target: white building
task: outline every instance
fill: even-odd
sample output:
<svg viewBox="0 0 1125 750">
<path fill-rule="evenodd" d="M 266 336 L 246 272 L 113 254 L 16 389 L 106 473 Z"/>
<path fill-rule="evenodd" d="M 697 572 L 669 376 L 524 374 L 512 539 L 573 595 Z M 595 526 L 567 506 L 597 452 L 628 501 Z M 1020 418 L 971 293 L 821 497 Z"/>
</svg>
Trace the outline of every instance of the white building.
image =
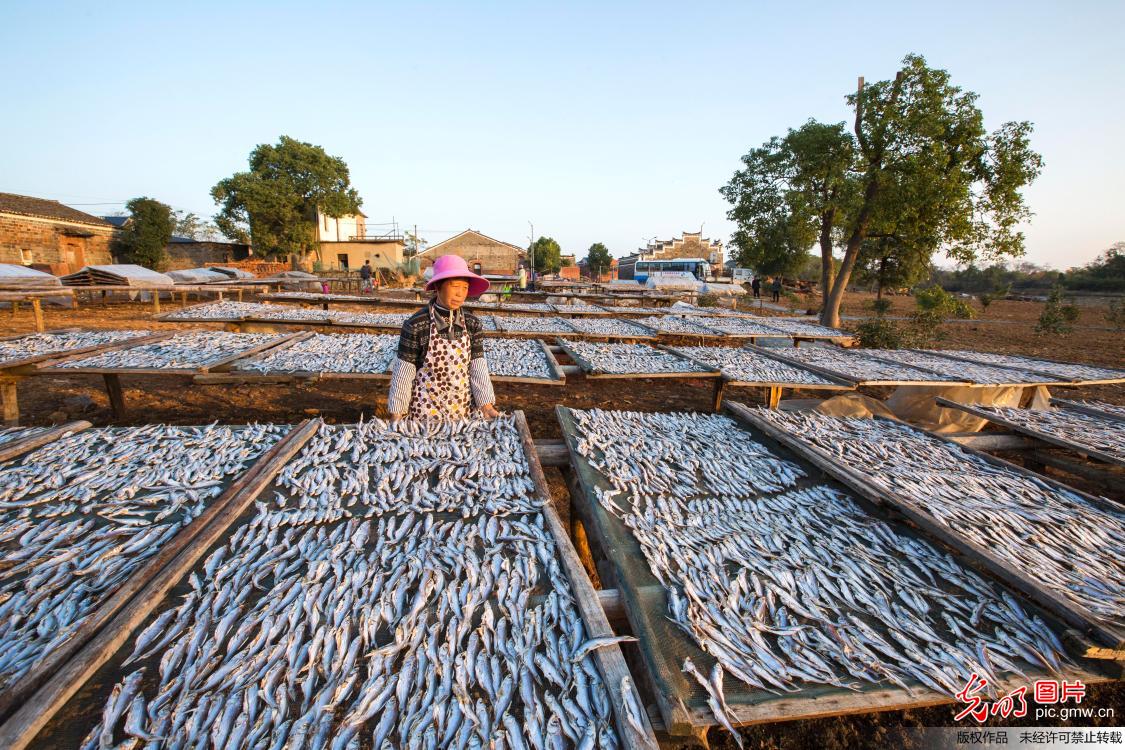
<svg viewBox="0 0 1125 750">
<path fill-rule="evenodd" d="M 332 217 L 322 214 L 318 208 L 316 220 L 317 240 L 321 242 L 345 242 L 364 239 L 366 234 L 366 215 L 361 212 L 355 214 L 338 217 Z"/>
</svg>

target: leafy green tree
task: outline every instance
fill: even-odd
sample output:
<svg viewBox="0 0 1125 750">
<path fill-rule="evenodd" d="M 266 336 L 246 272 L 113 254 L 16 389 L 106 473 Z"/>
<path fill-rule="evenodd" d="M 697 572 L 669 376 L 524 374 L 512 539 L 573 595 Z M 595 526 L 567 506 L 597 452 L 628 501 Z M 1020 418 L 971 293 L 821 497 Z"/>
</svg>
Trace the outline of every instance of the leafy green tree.
<svg viewBox="0 0 1125 750">
<path fill-rule="evenodd" d="M 595 279 L 609 270 L 612 263 L 612 257 L 608 248 L 602 243 L 598 242 L 591 245 L 588 250 L 585 262 L 591 273 Z"/>
<path fill-rule="evenodd" d="M 1078 320 L 1080 312 L 1077 306 L 1062 297 L 1063 287 L 1057 283 L 1051 290 L 1035 329 L 1038 334 L 1063 334 L 1071 332 L 1074 323 Z"/>
<path fill-rule="evenodd" d="M 975 94 L 953 86 L 946 71 L 929 67 L 921 56 L 908 55 L 896 78 L 861 87 L 847 101 L 856 110 L 852 135 L 841 127 L 807 123 L 809 139 L 794 138 L 794 130 L 773 149 L 770 143 L 743 158 L 744 169 L 721 191 L 734 206 L 729 217 L 738 224 L 734 243 L 757 236 L 761 225 L 805 226 L 814 215 L 822 254 L 827 269 L 834 243 L 844 249 L 837 275 L 826 287 L 820 322 L 837 327 L 842 299 L 870 239 L 889 239 L 882 249 L 904 257 L 895 264 L 902 269 L 915 268 L 939 249 L 958 262 L 968 263 L 979 257 L 1019 256 L 1023 251 L 1023 237 L 1017 226 L 1030 217 L 1021 190 L 1038 176 L 1043 160 L 1030 146 L 1031 123 L 1010 121 L 991 133 L 985 130 Z M 812 192 L 800 188 L 819 174 L 818 187 L 836 186 L 836 193 Z M 779 173 L 774 163 L 823 166 Z"/>
<path fill-rule="evenodd" d="M 786 256 L 797 255 L 804 261 L 808 248 L 816 241 L 821 249 L 820 288 L 828 290 L 836 273 L 832 255 L 836 223 L 856 199 L 858 182 L 853 170 L 855 155 L 854 139 L 846 131 L 843 123 L 828 124 L 810 120 L 798 129 L 790 129 L 784 138 L 775 137 L 742 157 L 743 166 L 719 192 L 734 206 L 726 215 L 739 225 L 733 241 L 749 265 L 761 273 L 791 275 L 798 270 L 796 260 L 788 261 Z"/>
<path fill-rule="evenodd" d="M 113 252 L 122 262 L 135 264 L 156 270 L 161 270 L 165 267 L 167 260 L 166 248 L 172 236 L 175 223 L 171 208 L 162 202 L 146 197 L 139 197 L 128 202 L 126 206 L 129 212 L 131 219 L 117 236 L 114 242 Z"/>
<path fill-rule="evenodd" d="M 348 167 L 341 158 L 328 155 L 321 147 L 282 136 L 277 145 L 261 144 L 254 148 L 249 157 L 249 169 L 222 180 L 212 188 L 211 195 L 221 209 L 214 219 L 225 236 L 241 242 L 251 242 L 257 253 L 264 255 L 302 254 L 319 251 L 315 223 L 318 209 L 324 216 L 337 217 L 352 214 L 359 210 L 362 200 L 350 183 Z"/>
<path fill-rule="evenodd" d="M 405 245 L 404 252 L 404 256 L 408 258 L 412 258 L 425 250 L 428 244 L 426 240 L 408 230 L 404 232 L 404 238 Z"/>
<path fill-rule="evenodd" d="M 1117 242 L 1084 267 L 1070 269 L 1063 282 L 1067 288 L 1112 292 L 1125 291 L 1125 242 Z"/>
<path fill-rule="evenodd" d="M 561 266 L 561 248 L 558 242 L 551 238 L 541 236 L 529 247 L 529 253 L 534 255 L 534 267 L 537 272 L 545 274 L 557 273 Z"/>
</svg>

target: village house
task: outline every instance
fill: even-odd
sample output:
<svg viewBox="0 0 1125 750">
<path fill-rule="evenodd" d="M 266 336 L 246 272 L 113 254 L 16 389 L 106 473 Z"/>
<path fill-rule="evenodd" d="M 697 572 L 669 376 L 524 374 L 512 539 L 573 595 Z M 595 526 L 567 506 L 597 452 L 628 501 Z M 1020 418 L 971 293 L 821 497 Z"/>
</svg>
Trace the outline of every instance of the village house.
<svg viewBox="0 0 1125 750">
<path fill-rule="evenodd" d="M 519 266 L 526 261 L 527 252 L 524 248 L 489 237 L 475 230 L 468 229 L 463 232 L 428 248 L 418 254 L 420 270 L 424 271 L 439 257 L 452 254 L 464 258 L 469 268 L 476 273 L 501 276 L 509 276 L 517 274 Z"/>
<path fill-rule="evenodd" d="M 339 217 L 331 217 L 318 212 L 316 218 L 316 229 L 323 267 L 330 270 L 358 270 L 368 259 L 373 267 L 395 269 L 404 261 L 405 238 L 396 232 L 382 233 L 369 233 L 366 224 L 366 215 L 361 212 Z"/>
<path fill-rule="evenodd" d="M 657 240 L 649 243 L 646 247 L 620 259 L 618 266 L 620 279 L 634 279 L 634 269 L 637 261 L 655 261 L 681 259 L 701 259 L 709 264 L 713 275 L 721 275 L 724 262 L 722 241 L 702 237 L 702 232 L 685 232 L 681 237 L 668 240 Z"/>
<path fill-rule="evenodd" d="M 599 269 L 600 273 L 595 276 L 594 271 L 589 265 L 585 257 L 578 261 L 578 267 L 581 278 L 587 278 L 598 283 L 604 283 L 618 279 L 618 259 L 611 258 L 609 269 Z"/>
<path fill-rule="evenodd" d="M 116 229 L 104 220 L 52 200 L 0 192 L 0 263 L 31 266 L 56 275 L 63 275 L 77 271 L 86 265 L 109 264 L 113 262 L 110 246 Z"/>
<path fill-rule="evenodd" d="M 250 258 L 251 252 L 249 244 L 219 240 L 201 240 L 173 235 L 166 247 L 167 261 L 162 270 L 166 271 L 205 267 L 212 265 L 222 265 L 244 261 Z M 133 220 L 130 216 L 117 215 L 100 217 L 120 231 L 126 229 Z"/>
</svg>

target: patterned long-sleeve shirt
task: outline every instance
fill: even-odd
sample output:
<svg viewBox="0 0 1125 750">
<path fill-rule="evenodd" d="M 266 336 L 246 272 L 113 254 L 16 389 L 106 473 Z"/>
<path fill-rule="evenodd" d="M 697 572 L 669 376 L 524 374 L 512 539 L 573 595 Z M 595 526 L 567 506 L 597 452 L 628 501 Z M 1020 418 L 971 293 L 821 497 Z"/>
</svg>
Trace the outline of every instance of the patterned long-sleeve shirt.
<svg viewBox="0 0 1125 750">
<path fill-rule="evenodd" d="M 405 321 L 401 331 L 398 352 L 391 369 L 391 381 L 388 396 L 388 410 L 391 414 L 402 415 L 408 411 L 413 390 L 415 377 L 424 364 L 431 336 L 436 335 L 447 337 L 451 339 L 460 337 L 467 331 L 470 338 L 470 388 L 473 404 L 478 408 L 496 401 L 484 354 L 483 326 L 473 314 L 460 310 L 453 313 L 432 301 Z M 437 326 L 435 331 L 430 318 L 430 306 L 434 307 Z"/>
</svg>

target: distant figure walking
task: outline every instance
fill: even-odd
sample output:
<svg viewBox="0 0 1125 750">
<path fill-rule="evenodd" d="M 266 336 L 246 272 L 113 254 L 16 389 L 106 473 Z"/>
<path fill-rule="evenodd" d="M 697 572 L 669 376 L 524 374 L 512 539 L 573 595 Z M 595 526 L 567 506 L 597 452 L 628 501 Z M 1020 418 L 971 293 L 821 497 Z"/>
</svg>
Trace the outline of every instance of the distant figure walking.
<svg viewBox="0 0 1125 750">
<path fill-rule="evenodd" d="M 775 277 L 771 285 L 772 301 L 777 304 L 780 300 L 780 296 L 782 289 L 782 283 L 780 277 Z"/>
<path fill-rule="evenodd" d="M 362 293 L 365 294 L 372 291 L 372 268 L 370 264 L 370 260 L 366 260 L 364 264 L 359 270 L 359 275 L 361 282 L 360 288 Z"/>
<path fill-rule="evenodd" d="M 526 291 L 528 282 L 527 270 L 524 266 L 520 266 L 518 274 L 518 287 L 520 291 Z"/>
<path fill-rule="evenodd" d="M 753 298 L 760 299 L 761 287 L 761 281 L 760 277 L 756 276 L 752 279 L 751 285 L 752 289 Z"/>
</svg>

